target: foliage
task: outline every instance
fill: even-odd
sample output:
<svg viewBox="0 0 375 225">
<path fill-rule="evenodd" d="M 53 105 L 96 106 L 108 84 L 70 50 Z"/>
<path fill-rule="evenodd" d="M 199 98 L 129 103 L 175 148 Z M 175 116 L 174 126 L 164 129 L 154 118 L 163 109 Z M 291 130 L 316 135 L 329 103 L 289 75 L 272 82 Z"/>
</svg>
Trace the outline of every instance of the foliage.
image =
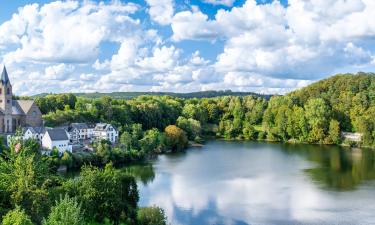
<svg viewBox="0 0 375 225">
<path fill-rule="evenodd" d="M 137 214 L 138 224 L 141 225 L 167 225 L 166 221 L 167 221 L 164 211 L 162 208 L 153 206 L 155 207 L 149 207 L 141 208 L 139 209 Z"/>
<path fill-rule="evenodd" d="M 118 171 L 113 168 L 112 164 L 108 164 L 104 170 L 89 166 L 83 166 L 79 179 L 70 180 L 64 184 L 64 186 L 70 196 L 76 197 L 81 204 L 86 218 L 91 218 L 101 222 L 106 218 L 117 224 L 121 221 L 125 221 L 134 222 L 136 219 L 136 213 L 138 198 L 137 185 L 134 178 Z"/>
<path fill-rule="evenodd" d="M 55 206 L 51 208 L 51 212 L 46 220 L 43 221 L 43 225 L 81 225 L 85 224 L 82 212 L 81 207 L 77 201 L 77 200 L 73 198 L 68 198 L 70 197 L 66 194 L 64 198 L 61 197 L 59 201 L 57 201 Z"/>
<path fill-rule="evenodd" d="M 24 211 L 25 210 L 21 210 L 20 207 L 16 207 L 15 209 L 10 211 L 4 216 L 1 224 L 4 225 L 33 225 L 33 224 L 29 217 Z"/>
<path fill-rule="evenodd" d="M 177 151 L 186 148 L 188 144 L 188 140 L 186 135 L 184 131 L 176 126 L 174 125 L 170 125 L 165 128 L 166 141 L 166 145 L 173 151 Z"/>
</svg>

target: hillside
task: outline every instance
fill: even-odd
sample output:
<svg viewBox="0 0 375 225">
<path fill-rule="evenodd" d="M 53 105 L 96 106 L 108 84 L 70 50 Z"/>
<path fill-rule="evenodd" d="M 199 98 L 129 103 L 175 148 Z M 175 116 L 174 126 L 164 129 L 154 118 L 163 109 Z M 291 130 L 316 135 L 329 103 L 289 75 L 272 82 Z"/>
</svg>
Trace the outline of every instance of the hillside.
<svg viewBox="0 0 375 225">
<path fill-rule="evenodd" d="M 356 74 L 339 74 L 329 78 L 319 81 L 299 90 L 289 93 L 288 96 L 292 97 L 294 101 L 301 105 L 303 105 L 313 98 L 321 98 L 325 100 L 333 110 L 334 115 L 341 123 L 342 128 L 347 131 L 353 131 L 357 130 L 355 124 L 358 117 L 364 115 L 369 109 L 371 110 L 375 105 L 375 73 L 358 73 Z"/>
<path fill-rule="evenodd" d="M 74 95 L 87 98 L 99 98 L 103 96 L 107 96 L 111 97 L 115 99 L 130 99 L 138 97 L 143 95 L 154 96 L 169 96 L 181 98 L 208 98 L 224 96 L 246 96 L 250 95 L 264 98 L 268 99 L 273 95 L 266 95 L 250 92 L 233 92 L 230 90 L 226 90 L 224 91 L 205 91 L 185 93 L 163 92 L 121 92 L 101 93 L 97 92 L 93 93 L 73 93 Z M 47 93 L 41 93 L 32 97 L 43 97 L 49 94 Z"/>
</svg>

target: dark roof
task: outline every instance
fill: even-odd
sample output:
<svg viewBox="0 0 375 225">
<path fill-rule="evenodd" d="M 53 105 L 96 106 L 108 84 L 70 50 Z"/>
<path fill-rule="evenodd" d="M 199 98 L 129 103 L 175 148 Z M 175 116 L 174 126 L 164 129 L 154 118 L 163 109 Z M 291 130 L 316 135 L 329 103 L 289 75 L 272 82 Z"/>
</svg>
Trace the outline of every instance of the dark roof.
<svg viewBox="0 0 375 225">
<path fill-rule="evenodd" d="M 4 66 L 1 76 L 1 81 L 3 85 L 10 83 L 7 71 L 5 66 Z"/>
<path fill-rule="evenodd" d="M 88 127 L 89 126 L 85 123 L 72 123 L 71 126 L 72 128 L 81 129 L 87 129 Z"/>
<path fill-rule="evenodd" d="M 28 127 L 25 127 L 22 129 L 24 134 L 27 130 L 29 130 L 33 133 L 42 134 L 46 131 L 47 128 L 42 126 L 35 127 L 31 126 L 26 126 Z"/>
<path fill-rule="evenodd" d="M 95 126 L 94 130 L 99 131 L 106 131 L 111 125 L 117 132 L 117 128 L 113 125 L 105 123 L 99 123 Z"/>
<path fill-rule="evenodd" d="M 69 140 L 68 136 L 65 130 L 60 128 L 56 128 L 52 129 L 46 130 L 46 135 L 48 132 L 48 134 L 52 141 L 67 140 Z"/>
</svg>

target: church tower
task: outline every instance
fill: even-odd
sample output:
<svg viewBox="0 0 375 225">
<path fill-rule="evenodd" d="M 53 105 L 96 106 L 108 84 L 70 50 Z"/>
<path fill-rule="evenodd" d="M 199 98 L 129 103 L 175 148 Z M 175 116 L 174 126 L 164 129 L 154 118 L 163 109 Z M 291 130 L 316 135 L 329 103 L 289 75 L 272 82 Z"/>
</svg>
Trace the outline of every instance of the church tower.
<svg viewBox="0 0 375 225">
<path fill-rule="evenodd" d="M 4 67 L 1 75 L 0 88 L 0 107 L 2 110 L 4 114 L 11 114 L 12 112 L 12 88 L 8 75 L 5 65 Z"/>
<path fill-rule="evenodd" d="M 7 71 L 5 66 L 4 66 L 0 79 L 0 108 L 4 116 L 4 117 L 3 121 L 1 121 L 3 128 L 2 126 L 4 132 L 12 132 L 12 86 L 9 79 Z"/>
</svg>

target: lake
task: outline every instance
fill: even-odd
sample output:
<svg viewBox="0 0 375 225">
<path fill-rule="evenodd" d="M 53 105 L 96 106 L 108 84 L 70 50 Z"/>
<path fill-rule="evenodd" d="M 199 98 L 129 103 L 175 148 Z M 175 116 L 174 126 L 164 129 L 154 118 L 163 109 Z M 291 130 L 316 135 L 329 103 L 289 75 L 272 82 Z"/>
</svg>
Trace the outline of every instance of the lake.
<svg viewBox="0 0 375 225">
<path fill-rule="evenodd" d="M 149 165 L 127 168 L 138 177 L 140 193 L 140 206 L 146 206 L 157 205 L 162 207 L 165 211 L 171 224 L 201 225 L 210 224 L 225 224 L 232 225 L 257 224 L 375 224 L 375 153 L 371 150 L 353 150 L 330 146 L 277 144 L 273 143 L 211 141 L 201 148 L 192 148 L 183 153 L 161 155 Z"/>
</svg>

